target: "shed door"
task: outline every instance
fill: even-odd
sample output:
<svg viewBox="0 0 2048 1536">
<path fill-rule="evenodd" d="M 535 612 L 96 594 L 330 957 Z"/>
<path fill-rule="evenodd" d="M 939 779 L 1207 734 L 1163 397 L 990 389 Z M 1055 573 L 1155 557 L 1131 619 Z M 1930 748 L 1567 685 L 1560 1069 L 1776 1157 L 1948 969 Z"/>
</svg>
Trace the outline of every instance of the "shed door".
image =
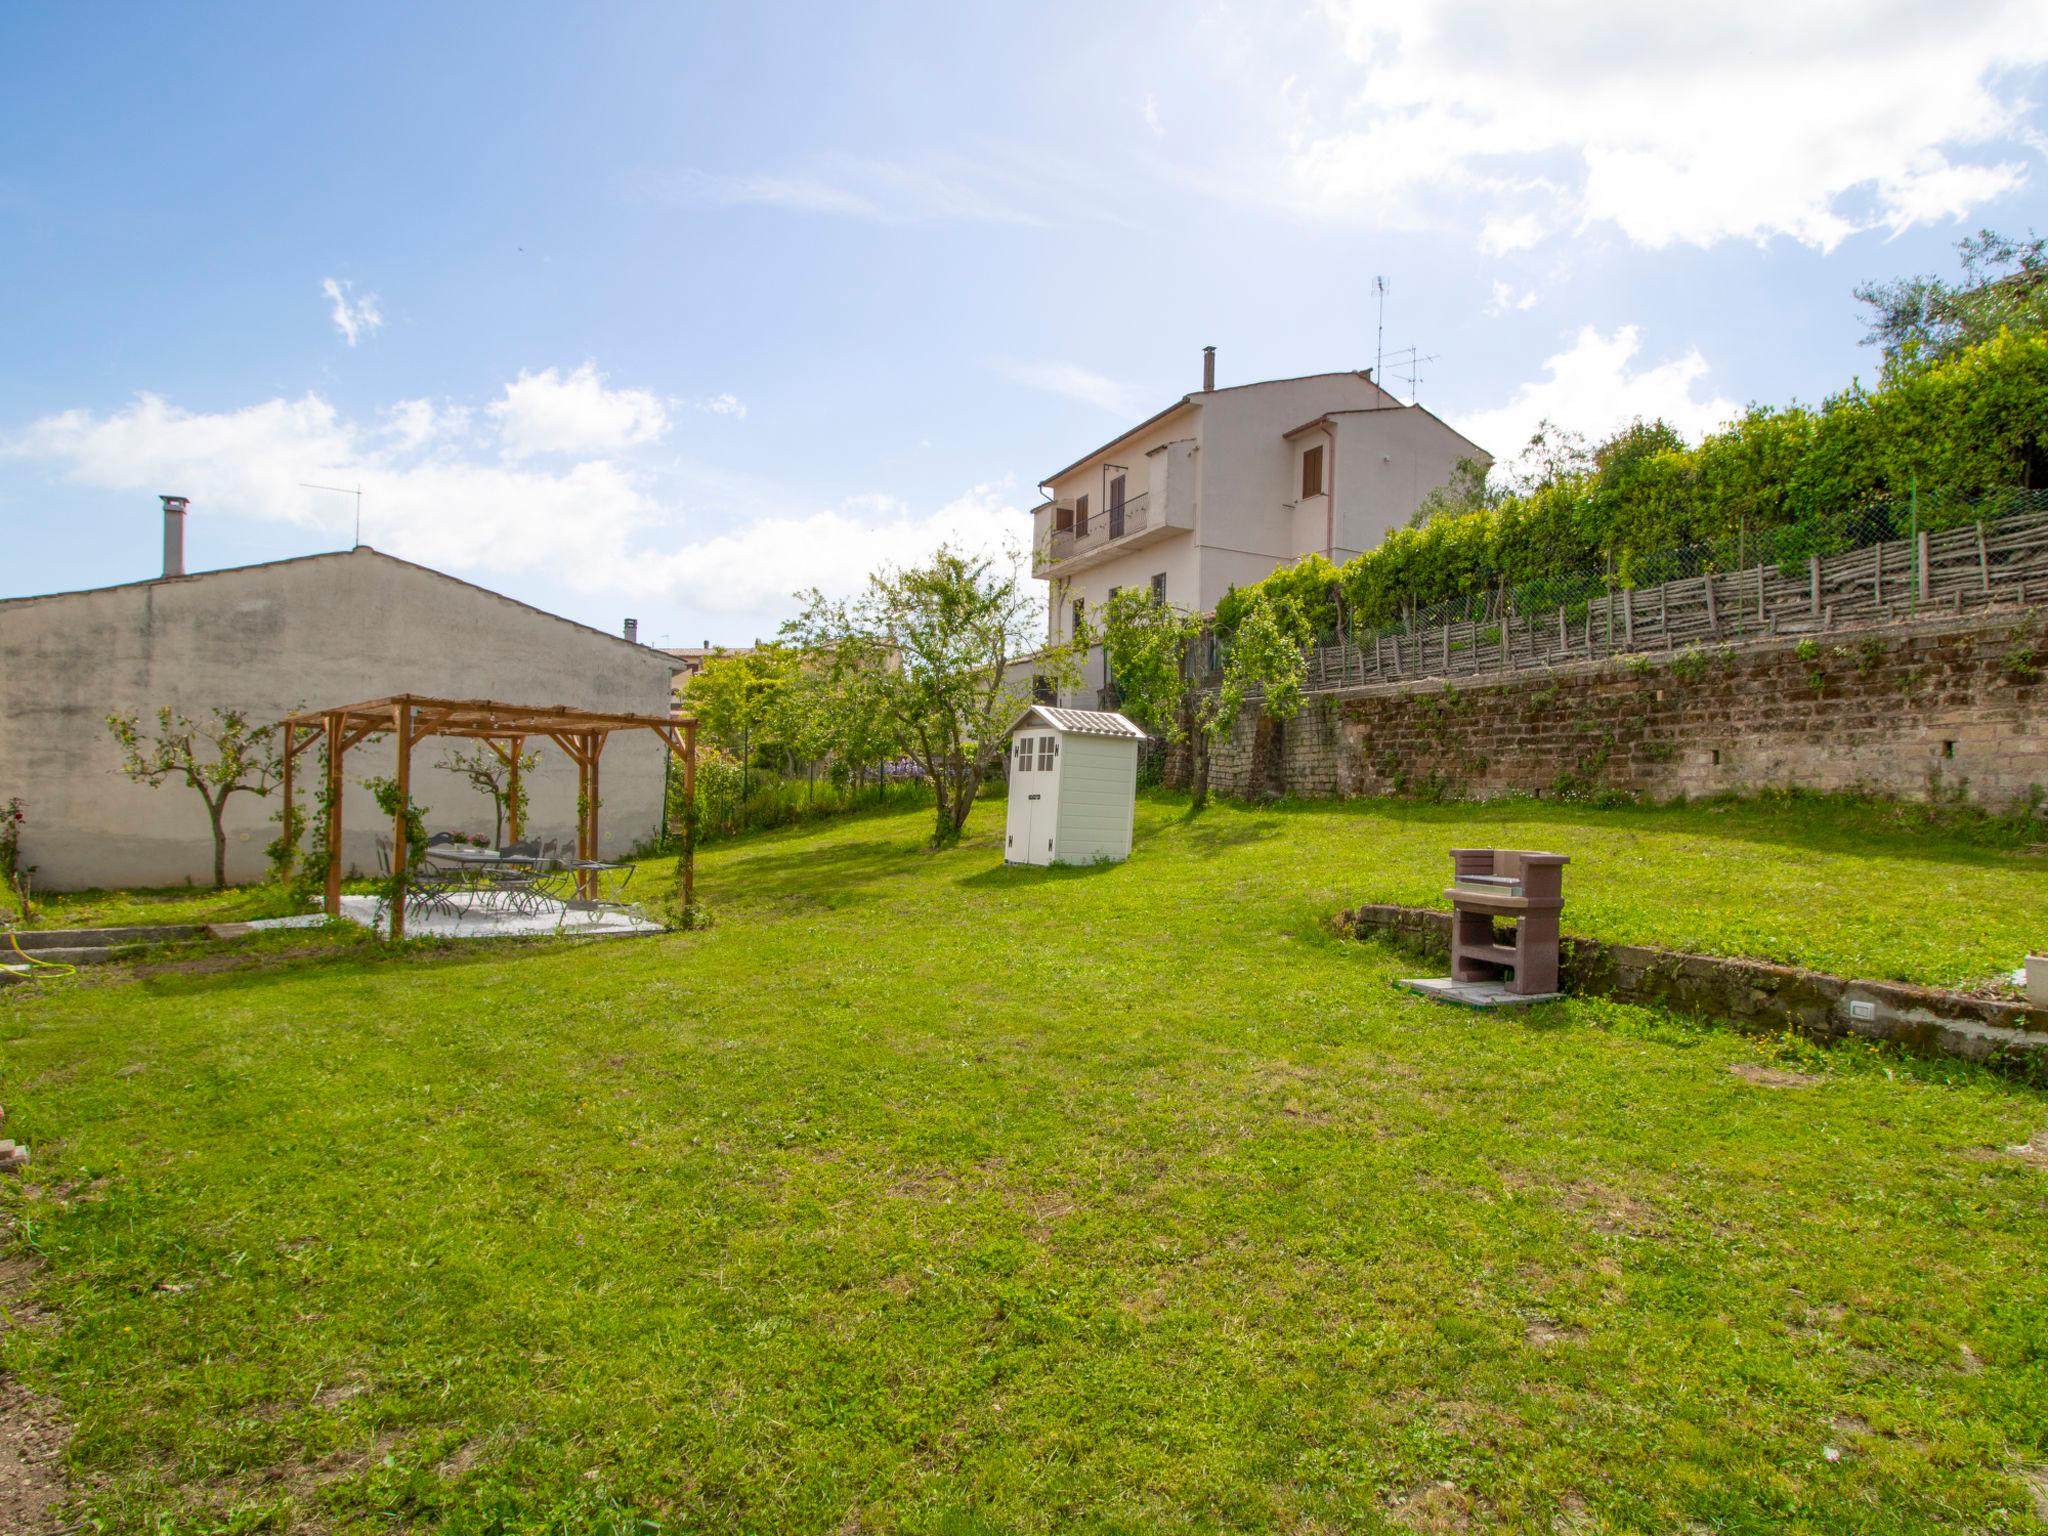
<svg viewBox="0 0 2048 1536">
<path fill-rule="evenodd" d="M 1009 855 L 1019 862 L 1041 865 L 1051 864 L 1058 812 L 1057 737 L 1049 732 L 1033 738 L 1022 738 L 1034 750 L 1034 769 L 1022 779 L 1027 814 L 1020 820 L 1026 829 L 1027 845 L 1023 851 Z"/>
</svg>

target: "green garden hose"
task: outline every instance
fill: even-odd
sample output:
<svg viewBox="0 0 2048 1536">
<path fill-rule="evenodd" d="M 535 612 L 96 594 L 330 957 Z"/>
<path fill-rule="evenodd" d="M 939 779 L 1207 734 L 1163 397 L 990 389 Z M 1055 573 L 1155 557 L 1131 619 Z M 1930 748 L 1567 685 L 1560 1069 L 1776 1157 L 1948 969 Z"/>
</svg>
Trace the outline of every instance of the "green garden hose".
<svg viewBox="0 0 2048 1536">
<path fill-rule="evenodd" d="M 76 967 L 66 964 L 39 960 L 21 949 L 15 936 L 15 928 L 9 923 L 6 928 L 8 941 L 15 954 L 31 968 L 28 974 L 32 979 L 48 972 L 57 975 L 75 975 Z"/>
</svg>

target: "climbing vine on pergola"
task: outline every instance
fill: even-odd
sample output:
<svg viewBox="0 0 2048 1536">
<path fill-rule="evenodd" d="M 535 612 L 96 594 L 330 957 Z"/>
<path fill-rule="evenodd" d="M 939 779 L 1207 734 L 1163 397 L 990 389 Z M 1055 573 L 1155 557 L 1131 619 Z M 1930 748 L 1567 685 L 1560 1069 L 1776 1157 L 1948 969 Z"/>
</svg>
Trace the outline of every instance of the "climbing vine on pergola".
<svg viewBox="0 0 2048 1536">
<path fill-rule="evenodd" d="M 509 840 L 521 839 L 518 805 L 519 760 L 529 741 L 545 739 L 560 747 L 578 766 L 577 862 L 595 861 L 598 850 L 600 759 L 613 732 L 644 729 L 654 732 L 683 764 L 685 805 L 693 804 L 697 756 L 695 719 L 579 710 L 565 706 L 523 706 L 488 700 L 451 700 L 403 694 L 344 706 L 298 712 L 282 722 L 284 740 L 282 784 L 286 828 L 293 826 L 295 759 L 306 747 L 325 742 L 329 819 L 324 911 L 332 918 L 341 915 L 343 767 L 346 751 L 374 736 L 389 734 L 395 739 L 398 806 L 394 821 L 390 929 L 393 940 L 404 937 L 405 875 L 410 853 L 406 819 L 410 803 L 411 749 L 430 736 L 484 741 L 508 765 L 513 809 Z M 684 839 L 680 892 L 686 912 L 694 897 L 694 840 Z"/>
</svg>

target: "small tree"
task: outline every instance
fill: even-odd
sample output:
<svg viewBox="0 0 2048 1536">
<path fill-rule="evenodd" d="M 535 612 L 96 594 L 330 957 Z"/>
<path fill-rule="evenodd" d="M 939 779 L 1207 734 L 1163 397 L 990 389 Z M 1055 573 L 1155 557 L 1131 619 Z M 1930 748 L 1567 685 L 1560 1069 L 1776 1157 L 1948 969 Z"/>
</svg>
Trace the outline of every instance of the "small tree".
<svg viewBox="0 0 2048 1536">
<path fill-rule="evenodd" d="M 1147 728 L 1190 750 L 1191 809 L 1201 810 L 1207 802 L 1212 744 L 1230 732 L 1251 690 L 1263 690 L 1262 708 L 1273 719 L 1289 719 L 1301 708 L 1306 650 L 1314 637 L 1312 623 L 1293 594 L 1251 589 L 1224 657 L 1219 687 L 1204 689 L 1188 659 L 1207 628 L 1202 618 L 1154 599 L 1147 592 L 1126 589 L 1113 596 L 1107 606 L 1104 637 L 1124 709 Z"/>
<path fill-rule="evenodd" d="M 282 759 L 275 725 L 250 727 L 241 711 L 216 708 L 202 727 L 167 706 L 157 712 L 157 731 L 153 737 L 143 736 L 137 717 L 110 714 L 105 723 L 123 751 L 122 771 L 132 780 L 157 788 L 168 778 L 180 778 L 199 794 L 207 808 L 213 837 L 215 888 L 224 888 L 227 841 L 223 815 L 230 796 L 242 791 L 266 798 L 278 782 Z"/>
<path fill-rule="evenodd" d="M 756 751 L 765 748 L 792 755 L 786 697 L 795 680 L 797 659 L 784 645 L 768 644 L 743 652 L 713 654 L 686 684 L 684 702 L 708 737 L 738 755 L 746 772 Z"/>
<path fill-rule="evenodd" d="M 494 808 L 493 846 L 502 845 L 507 818 L 522 825 L 526 822 L 529 799 L 526 778 L 540 763 L 538 751 L 519 754 L 517 760 L 519 775 L 516 800 L 510 759 L 501 757 L 489 742 L 479 742 L 469 749 L 451 748 L 437 767 L 465 779 L 472 788 L 490 798 Z"/>
<path fill-rule="evenodd" d="M 1006 676 L 1006 659 L 1027 650 L 1038 635 L 1043 613 L 1014 570 L 1004 574 L 992 561 L 942 547 L 925 565 L 870 575 L 867 592 L 850 602 L 831 601 L 816 591 L 807 594 L 805 611 L 783 631 L 817 664 L 831 669 L 843 682 L 845 706 L 873 708 L 883 716 L 928 777 L 935 797 L 934 849 L 957 840 L 983 778 L 1000 749 L 998 737 L 1029 698 L 1028 685 L 1013 684 Z M 1079 676 L 1072 643 L 1040 649 L 1035 670 L 1058 683 Z"/>
</svg>

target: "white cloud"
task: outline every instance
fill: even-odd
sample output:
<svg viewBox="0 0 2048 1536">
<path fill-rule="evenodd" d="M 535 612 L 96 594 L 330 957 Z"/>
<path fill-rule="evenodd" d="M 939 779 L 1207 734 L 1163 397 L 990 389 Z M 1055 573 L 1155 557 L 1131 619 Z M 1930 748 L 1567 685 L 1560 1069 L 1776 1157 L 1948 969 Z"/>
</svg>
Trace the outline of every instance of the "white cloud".
<svg viewBox="0 0 2048 1536">
<path fill-rule="evenodd" d="M 744 419 L 747 414 L 747 406 L 732 393 L 721 393 L 716 395 L 705 397 L 695 402 L 696 408 L 706 413 Z"/>
<path fill-rule="evenodd" d="M 1507 403 L 1495 409 L 1462 415 L 1455 424 L 1461 432 L 1495 455 L 1503 473 L 1513 476 L 1518 458 L 1540 423 L 1547 421 L 1596 441 L 1633 420 L 1662 418 L 1693 440 L 1739 415 L 1740 406 L 1725 397 L 1697 393 L 1711 369 L 1696 347 L 1677 358 L 1644 369 L 1632 366 L 1641 346 L 1639 327 L 1627 325 L 1604 337 L 1593 326 L 1580 329 L 1570 348 L 1545 360 L 1545 378 L 1522 385 Z"/>
<path fill-rule="evenodd" d="M 1547 232 L 1542 220 L 1532 213 L 1487 215 L 1482 225 L 1480 240 L 1481 249 L 1489 255 L 1505 255 L 1532 247 L 1541 241 Z"/>
<path fill-rule="evenodd" d="M 1495 254 L 1525 248 L 1551 233 L 1607 222 L 1646 247 L 1787 236 L 1826 250 L 1851 233 L 1957 218 L 2022 185 L 2042 146 L 2024 91 L 2026 71 L 2048 60 L 2040 0 L 1971 0 L 1940 6 L 1893 0 L 1864 5 L 1786 5 L 1780 0 L 1732 0 L 1720 6 L 1648 6 L 1617 0 L 1581 4 L 1570 14 L 1513 0 L 1421 0 L 1395 7 L 1369 0 L 1323 0 L 1322 11 L 1340 41 L 1342 64 L 1284 93 L 1279 196 L 1304 213 L 1396 226 L 1465 225 Z"/>
<path fill-rule="evenodd" d="M 465 407 L 454 405 L 437 406 L 427 399 L 410 399 L 397 402 L 384 410 L 385 433 L 398 448 L 408 450 L 421 448 L 434 441 L 462 436 L 468 429 L 471 412 Z"/>
<path fill-rule="evenodd" d="M 565 376 L 552 367 L 537 373 L 523 371 L 487 409 L 499 427 L 504 452 L 514 460 L 542 453 L 609 452 L 654 441 L 668 430 L 668 414 L 661 399 L 648 390 L 609 389 L 593 364 L 587 362 Z"/>
<path fill-rule="evenodd" d="M 191 497 L 195 515 L 290 525 L 318 533 L 325 548 L 344 541 L 353 524 L 355 501 L 302 488 L 301 481 L 362 487 L 363 540 L 377 548 L 445 570 L 481 576 L 542 575 L 580 591 L 669 602 L 723 615 L 751 614 L 767 627 L 791 609 L 791 593 L 808 586 L 850 596 L 879 565 L 917 560 L 944 542 L 990 555 L 1028 544 L 1029 521 L 1006 485 L 983 485 L 931 512 L 880 494 L 809 508 L 722 487 L 721 500 L 755 502 L 748 520 L 718 531 L 702 532 L 702 516 L 670 501 L 648 470 L 612 457 L 590 457 L 543 469 L 514 456 L 482 458 L 465 455 L 466 409 L 419 400 L 399 401 L 366 425 L 353 422 L 316 394 L 220 412 L 193 412 L 146 393 L 112 413 L 71 410 L 39 419 L 0 445 L 0 455 L 50 464 L 74 483 L 142 498 L 172 488 Z M 623 434 L 643 430 L 644 413 Z"/>
<path fill-rule="evenodd" d="M 641 558 L 619 573 L 622 589 L 637 595 L 678 597 L 705 611 L 732 614 L 786 610 L 790 593 L 815 587 L 833 596 L 849 596 L 863 585 L 867 573 L 885 566 L 910 564 L 927 556 L 942 543 L 1004 562 L 1028 543 L 1029 521 L 1003 485 L 982 485 L 925 515 L 898 499 L 880 495 L 851 498 L 839 507 L 758 518 L 740 527 Z"/>
<path fill-rule="evenodd" d="M 1135 387 L 1080 365 L 1060 362 L 1024 363 L 1004 361 L 997 364 L 999 370 L 1014 381 L 1028 387 L 1089 404 L 1116 415 L 1127 416 L 1139 414 L 1143 407 L 1142 395 Z"/>
<path fill-rule="evenodd" d="M 1156 94 L 1149 92 L 1142 99 L 1141 114 L 1144 125 L 1154 137 L 1163 138 L 1164 132 Z"/>
<path fill-rule="evenodd" d="M 1536 305 L 1538 297 L 1534 289 L 1522 289 L 1518 291 L 1512 283 L 1495 279 L 1491 285 L 1491 296 L 1485 312 L 1492 316 L 1499 316 L 1514 311 L 1527 311 Z"/>
<path fill-rule="evenodd" d="M 354 295 L 352 283 L 330 277 L 322 281 L 322 292 L 331 302 L 330 318 L 350 348 L 354 348 L 362 336 L 380 329 L 383 323 L 378 296 L 371 294 Z"/>
</svg>

